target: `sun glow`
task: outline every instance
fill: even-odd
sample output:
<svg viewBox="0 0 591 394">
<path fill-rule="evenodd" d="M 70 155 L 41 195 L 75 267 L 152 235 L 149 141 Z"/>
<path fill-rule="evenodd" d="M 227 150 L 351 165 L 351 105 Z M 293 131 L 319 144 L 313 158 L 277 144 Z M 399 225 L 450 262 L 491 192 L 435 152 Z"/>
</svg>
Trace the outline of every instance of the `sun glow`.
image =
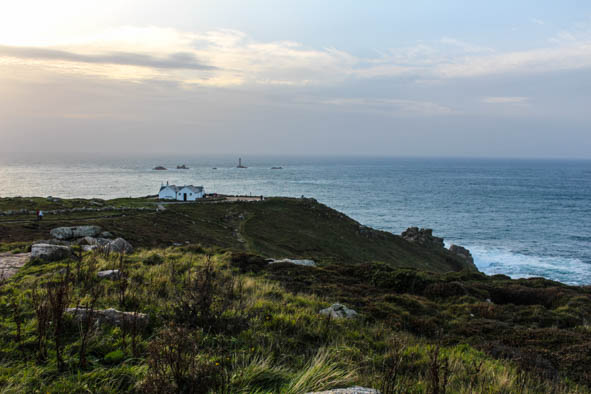
<svg viewBox="0 0 591 394">
<path fill-rule="evenodd" d="M 106 20 L 109 14 L 119 8 L 117 2 L 109 0 L 99 2 L 79 0 L 58 0 L 54 1 L 36 0 L 21 0 L 17 1 L 3 0 L 0 4 L 0 44 L 7 45 L 38 46 L 48 46 L 68 43 L 81 34 L 84 35 L 89 34 L 96 29 L 99 22 Z"/>
</svg>

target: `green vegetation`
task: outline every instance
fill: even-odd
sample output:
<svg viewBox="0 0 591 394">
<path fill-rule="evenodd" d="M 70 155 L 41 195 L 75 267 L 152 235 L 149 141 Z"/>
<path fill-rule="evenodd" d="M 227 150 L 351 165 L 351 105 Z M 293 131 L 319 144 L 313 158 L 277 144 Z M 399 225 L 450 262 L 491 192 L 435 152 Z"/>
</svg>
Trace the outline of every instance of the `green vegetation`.
<svg viewBox="0 0 591 394">
<path fill-rule="evenodd" d="M 114 234 L 122 236 L 136 246 L 145 247 L 165 247 L 177 243 L 198 243 L 204 246 L 246 251 L 268 257 L 310 258 L 321 262 L 358 263 L 381 261 L 397 267 L 411 267 L 437 272 L 455 271 L 470 267 L 453 255 L 443 250 L 434 250 L 411 244 L 392 234 L 365 228 L 346 216 L 311 199 L 272 198 L 261 202 L 242 202 L 226 203 L 204 202 L 189 204 L 167 204 L 164 212 L 156 212 L 157 201 L 148 199 L 135 199 L 133 206 L 141 205 L 154 209 L 146 210 L 83 212 L 68 212 L 57 215 L 48 215 L 38 224 L 30 214 L 27 221 L 20 218 L 17 222 L 13 216 L 0 216 L 0 241 L 5 242 L 31 242 L 41 239 L 47 239 L 50 230 L 55 227 L 85 224 L 93 224 L 101 226 Z M 81 200 L 64 200 L 58 204 L 82 204 Z M 108 206 L 121 204 L 125 199 L 104 202 Z M 36 210 L 40 206 L 32 206 L 30 210 Z M 0 199 L 1 207 L 4 199 Z"/>
<path fill-rule="evenodd" d="M 32 260 L 0 287 L 0 392 L 82 392 L 299 393 L 358 385 L 380 389 L 382 393 L 505 392 L 589 392 L 591 356 L 591 290 L 541 279 L 513 280 L 501 275 L 489 277 L 460 262 L 446 252 L 421 248 L 390 234 L 361 229 L 353 220 L 311 200 L 274 199 L 261 203 L 171 204 L 165 212 L 139 211 L 122 218 L 105 218 L 87 223 L 55 215 L 60 224 L 96 224 L 142 247 L 128 256 L 90 252 L 54 263 Z M 47 238 L 55 223 L 1 223 L 0 244 L 6 251 L 25 248 L 35 239 Z M 358 319 L 334 319 L 318 313 L 337 301 L 359 312 Z M 285 263 L 266 264 L 265 257 L 315 258 L 319 263 L 316 268 Z M 117 322 L 101 319 L 99 311 L 111 308 L 131 313 Z M 98 279 L 97 271 L 119 269 L 119 275 L 110 279 Z M 64 312 L 76 307 L 85 314 Z"/>
</svg>

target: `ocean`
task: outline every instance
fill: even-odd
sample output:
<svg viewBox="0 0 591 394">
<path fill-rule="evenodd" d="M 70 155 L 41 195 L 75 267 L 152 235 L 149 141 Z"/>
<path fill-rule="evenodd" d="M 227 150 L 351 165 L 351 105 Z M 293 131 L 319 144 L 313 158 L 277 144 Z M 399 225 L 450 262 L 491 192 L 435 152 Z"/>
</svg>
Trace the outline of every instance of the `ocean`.
<svg viewBox="0 0 591 394">
<path fill-rule="evenodd" d="M 570 284 L 591 285 L 591 161 L 478 159 L 372 158 L 353 157 L 329 158 L 307 157 L 242 157 L 247 169 L 235 169 L 238 157 L 220 156 L 198 157 L 122 157 L 81 155 L 71 156 L 28 156 L 4 155 L 0 157 L 0 196 L 38 196 L 115 198 L 156 194 L 162 183 L 203 185 L 208 193 L 278 196 L 311 197 L 350 216 L 365 225 L 399 234 L 408 227 L 415 226 L 434 229 L 434 234 L 445 238 L 446 243 L 456 243 L 470 249 L 480 270 L 488 274 L 505 274 L 515 278 L 540 276 Z M 168 171 L 152 171 L 157 164 L 167 167 Z M 190 170 L 176 170 L 177 164 L 186 164 Z M 271 170 L 273 165 L 284 169 Z"/>
</svg>

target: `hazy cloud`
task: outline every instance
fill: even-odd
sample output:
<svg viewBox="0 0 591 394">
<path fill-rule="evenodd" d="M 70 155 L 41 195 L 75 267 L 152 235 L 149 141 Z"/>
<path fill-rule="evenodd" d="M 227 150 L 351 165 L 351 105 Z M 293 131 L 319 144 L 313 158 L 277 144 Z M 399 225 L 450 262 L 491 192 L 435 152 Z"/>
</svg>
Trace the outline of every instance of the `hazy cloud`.
<svg viewBox="0 0 591 394">
<path fill-rule="evenodd" d="M 528 101 L 528 97 L 506 97 L 499 96 L 495 97 L 485 97 L 482 101 L 486 103 L 495 104 L 520 104 L 525 103 Z"/>
<path fill-rule="evenodd" d="M 377 111 L 396 116 L 432 116 L 455 115 L 460 112 L 447 106 L 432 102 L 415 100 L 401 99 L 384 99 L 362 98 L 332 98 L 334 99 L 319 100 L 318 103 L 340 107 L 344 107 L 348 110 L 355 109 L 363 111 Z"/>
</svg>

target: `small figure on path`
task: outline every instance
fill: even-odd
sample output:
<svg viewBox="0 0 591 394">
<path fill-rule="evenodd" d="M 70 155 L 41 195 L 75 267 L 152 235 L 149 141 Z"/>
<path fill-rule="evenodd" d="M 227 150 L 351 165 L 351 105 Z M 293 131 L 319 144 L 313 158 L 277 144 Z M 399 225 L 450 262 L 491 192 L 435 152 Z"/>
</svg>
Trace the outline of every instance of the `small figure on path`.
<svg viewBox="0 0 591 394">
<path fill-rule="evenodd" d="M 40 210 L 38 212 L 38 221 L 41 221 L 43 218 L 43 212 L 44 211 Z"/>
</svg>

